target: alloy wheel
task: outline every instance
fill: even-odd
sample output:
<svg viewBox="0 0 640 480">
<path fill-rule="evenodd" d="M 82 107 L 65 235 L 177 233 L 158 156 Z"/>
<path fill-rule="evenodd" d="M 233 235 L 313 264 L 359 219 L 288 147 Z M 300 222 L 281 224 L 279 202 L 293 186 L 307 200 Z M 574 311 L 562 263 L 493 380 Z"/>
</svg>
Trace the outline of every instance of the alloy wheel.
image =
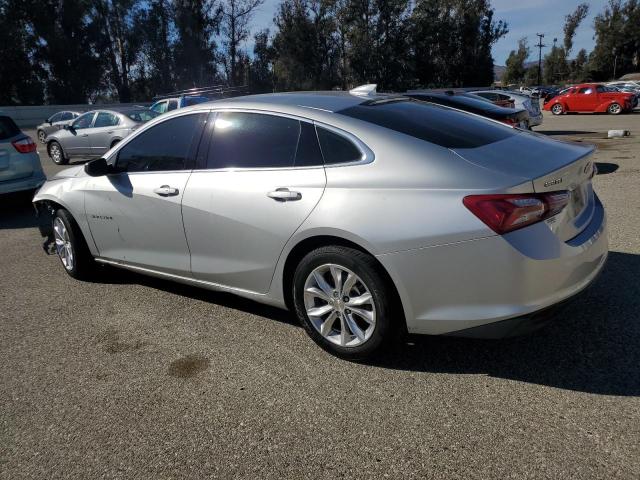
<svg viewBox="0 0 640 480">
<path fill-rule="evenodd" d="M 50 150 L 50 155 L 52 159 L 55 163 L 60 163 L 62 160 L 62 152 L 60 146 L 55 143 L 51 145 Z"/>
<path fill-rule="evenodd" d="M 558 115 L 562 113 L 562 106 L 559 104 L 555 104 L 552 108 L 552 113 Z"/>
<path fill-rule="evenodd" d="M 343 347 L 355 347 L 363 344 L 370 338 L 376 328 L 376 307 L 370 291 L 361 278 L 348 268 L 334 264 L 324 264 L 314 269 L 307 277 L 304 287 L 304 302 L 306 313 L 312 325 L 326 340 Z"/>
<path fill-rule="evenodd" d="M 44 131 L 40 130 L 39 132 L 38 130 L 38 138 L 41 143 L 45 143 L 46 135 Z"/>
<path fill-rule="evenodd" d="M 620 105 L 616 103 L 613 104 L 609 106 L 609 111 L 610 113 L 615 115 L 620 113 L 622 109 Z"/>
<path fill-rule="evenodd" d="M 67 229 L 61 218 L 56 217 L 53 223 L 54 234 L 56 250 L 66 270 L 72 270 L 74 267 L 74 256 L 73 247 L 69 238 Z"/>
</svg>

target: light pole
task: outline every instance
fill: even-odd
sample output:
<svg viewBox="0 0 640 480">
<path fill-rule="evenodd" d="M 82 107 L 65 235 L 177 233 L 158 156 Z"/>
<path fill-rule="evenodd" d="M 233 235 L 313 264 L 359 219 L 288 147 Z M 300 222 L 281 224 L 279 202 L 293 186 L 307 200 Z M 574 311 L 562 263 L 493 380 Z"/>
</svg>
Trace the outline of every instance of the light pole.
<svg viewBox="0 0 640 480">
<path fill-rule="evenodd" d="M 542 40 L 544 37 L 544 33 L 538 33 L 536 34 L 539 38 L 538 44 L 536 45 L 539 49 L 538 73 L 537 80 L 537 85 L 540 86 L 541 84 L 541 51 L 543 47 L 546 47 L 546 45 L 542 44 Z"/>
</svg>

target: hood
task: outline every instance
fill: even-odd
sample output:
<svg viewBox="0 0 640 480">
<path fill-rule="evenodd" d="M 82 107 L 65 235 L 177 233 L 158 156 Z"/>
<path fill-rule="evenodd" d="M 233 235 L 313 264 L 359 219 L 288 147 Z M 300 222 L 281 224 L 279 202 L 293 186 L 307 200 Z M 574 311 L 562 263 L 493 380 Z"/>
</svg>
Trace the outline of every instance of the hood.
<svg viewBox="0 0 640 480">
<path fill-rule="evenodd" d="M 53 179 L 80 177 L 86 176 L 84 169 L 84 165 L 79 165 L 77 166 L 71 167 L 63 170 L 54 175 Z"/>
</svg>

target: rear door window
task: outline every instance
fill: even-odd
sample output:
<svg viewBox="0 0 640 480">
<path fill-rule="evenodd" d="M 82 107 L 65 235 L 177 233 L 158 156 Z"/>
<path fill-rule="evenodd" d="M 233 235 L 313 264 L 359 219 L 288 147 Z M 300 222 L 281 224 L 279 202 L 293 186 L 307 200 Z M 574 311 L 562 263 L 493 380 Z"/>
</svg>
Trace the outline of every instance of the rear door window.
<svg viewBox="0 0 640 480">
<path fill-rule="evenodd" d="M 117 116 L 111 113 L 107 112 L 99 112 L 96 118 L 94 125 L 95 128 L 102 127 L 108 127 L 117 125 L 120 122 Z"/>
<path fill-rule="evenodd" d="M 217 114 L 209 148 L 206 168 L 212 169 L 231 168 L 273 168 L 294 167 L 296 155 L 301 128 L 298 120 L 267 114 L 236 112 L 222 112 Z"/>
<path fill-rule="evenodd" d="M 178 101 L 176 100 L 170 100 L 168 103 L 167 111 L 171 111 L 177 109 L 178 107 Z"/>
<path fill-rule="evenodd" d="M 447 148 L 476 148 L 499 141 L 518 134 L 515 130 L 486 119 L 424 102 L 413 100 L 398 100 L 381 102 L 366 102 L 337 112 L 337 113 L 367 122 Z"/>
</svg>

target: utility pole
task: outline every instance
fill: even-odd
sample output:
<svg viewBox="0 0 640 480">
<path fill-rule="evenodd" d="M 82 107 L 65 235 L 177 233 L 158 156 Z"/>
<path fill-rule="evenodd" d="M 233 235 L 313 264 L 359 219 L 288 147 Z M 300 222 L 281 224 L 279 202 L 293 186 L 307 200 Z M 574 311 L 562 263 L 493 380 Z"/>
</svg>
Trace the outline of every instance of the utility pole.
<svg viewBox="0 0 640 480">
<path fill-rule="evenodd" d="M 534 45 L 539 48 L 539 53 L 538 70 L 537 85 L 540 86 L 541 84 L 541 51 L 543 47 L 547 47 L 541 42 L 545 35 L 542 33 L 538 33 L 536 34 L 539 38 L 538 44 Z"/>
</svg>

